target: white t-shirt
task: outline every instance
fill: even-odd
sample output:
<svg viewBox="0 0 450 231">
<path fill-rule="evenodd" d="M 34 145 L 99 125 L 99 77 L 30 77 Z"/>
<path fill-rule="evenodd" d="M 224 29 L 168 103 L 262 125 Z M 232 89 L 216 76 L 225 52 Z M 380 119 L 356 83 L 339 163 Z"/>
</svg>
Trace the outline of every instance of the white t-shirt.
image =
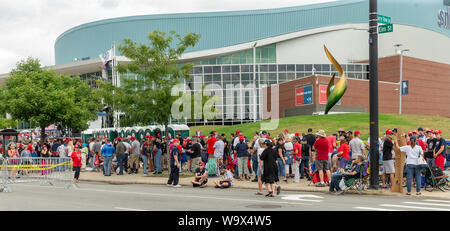
<svg viewBox="0 0 450 231">
<path fill-rule="evenodd" d="M 126 150 L 125 154 L 129 154 L 129 149 L 130 151 L 131 145 L 127 142 L 123 142 L 126 148 Z"/>
<path fill-rule="evenodd" d="M 255 143 L 255 147 L 257 150 L 258 162 L 260 159 L 259 160 L 260 156 L 264 150 L 266 148 L 261 147 L 259 143 L 259 142 L 261 139 L 263 143 L 266 139 L 267 138 L 260 138 L 256 140 Z"/>
<path fill-rule="evenodd" d="M 361 139 L 357 138 L 353 138 L 349 143 L 350 152 L 351 150 L 352 152 L 352 159 L 356 159 L 356 156 L 361 156 L 363 155 L 362 151 L 365 147 L 365 146 Z"/>
<path fill-rule="evenodd" d="M 415 145 L 412 149 L 410 145 L 406 145 L 408 146 L 404 146 L 400 147 L 400 151 L 405 152 L 406 154 L 406 164 L 417 165 L 418 157 L 419 159 L 420 155 L 423 155 L 423 151 L 422 149 L 419 145 Z"/>
<path fill-rule="evenodd" d="M 214 143 L 213 148 L 215 149 L 214 152 L 214 157 L 217 158 L 223 157 L 224 151 L 224 142 L 221 140 L 219 140 Z"/>
<path fill-rule="evenodd" d="M 223 179 L 225 180 L 226 179 L 231 179 L 232 184 L 233 182 L 233 175 L 230 170 L 226 170 L 223 175 Z"/>
<path fill-rule="evenodd" d="M 292 151 L 293 149 L 293 143 L 291 142 L 285 142 L 284 146 L 287 151 Z"/>
</svg>

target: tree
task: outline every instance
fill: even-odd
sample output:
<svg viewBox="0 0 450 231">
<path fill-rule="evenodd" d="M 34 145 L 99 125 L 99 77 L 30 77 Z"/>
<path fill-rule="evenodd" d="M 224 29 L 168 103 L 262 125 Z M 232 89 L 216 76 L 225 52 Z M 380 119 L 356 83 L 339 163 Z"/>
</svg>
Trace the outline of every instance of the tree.
<svg viewBox="0 0 450 231">
<path fill-rule="evenodd" d="M 180 97 L 171 95 L 173 87 L 179 83 L 185 78 L 190 78 L 189 74 L 193 65 L 192 63 L 180 64 L 179 60 L 181 56 L 189 47 L 193 47 L 198 42 L 200 35 L 189 32 L 183 37 L 171 30 L 168 34 L 156 30 L 148 34 L 148 44 L 142 44 L 134 42 L 129 39 L 124 40 L 124 44 L 118 46 L 119 51 L 132 61 L 125 64 L 119 64 L 117 69 L 122 76 L 121 87 L 115 87 L 108 83 L 102 82 L 98 82 L 102 90 L 105 102 L 113 108 L 121 111 L 126 114 L 125 118 L 120 120 L 121 124 L 134 125 L 147 125 L 151 123 L 163 124 L 168 135 L 168 127 L 171 116 L 171 110 L 172 104 Z M 127 78 L 129 73 L 133 73 L 133 78 Z M 176 37 L 178 43 L 173 43 Z M 135 74 L 139 78 L 134 78 Z M 115 94 L 111 94 L 114 90 Z"/>
<path fill-rule="evenodd" d="M 99 101 L 99 96 L 85 83 L 78 78 L 73 78 L 69 76 L 56 74 L 55 72 L 41 67 L 38 59 L 28 58 L 17 63 L 16 68 L 11 71 L 10 78 L 6 80 L 6 86 L 0 91 L 1 95 L 0 100 L 3 105 L 0 109 L 4 112 L 9 113 L 13 119 L 27 121 L 37 125 L 41 131 L 41 145 L 44 141 L 45 137 L 45 127 L 55 123 L 74 130 L 83 130 L 88 128 L 87 122 L 96 118 L 96 113 L 101 105 Z"/>
</svg>

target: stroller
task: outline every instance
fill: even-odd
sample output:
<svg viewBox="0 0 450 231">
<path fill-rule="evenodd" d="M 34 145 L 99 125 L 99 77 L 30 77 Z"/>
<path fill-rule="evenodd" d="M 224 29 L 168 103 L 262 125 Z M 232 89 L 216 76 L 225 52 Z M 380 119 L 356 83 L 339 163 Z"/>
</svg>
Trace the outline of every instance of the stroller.
<svg viewBox="0 0 450 231">
<path fill-rule="evenodd" d="M 439 166 L 435 165 L 431 166 L 431 168 L 428 164 L 427 167 L 422 170 L 423 175 L 424 173 L 425 179 L 425 186 L 426 184 L 425 190 L 431 192 L 434 190 L 438 189 L 445 193 L 446 190 L 450 190 L 449 180 L 449 176 L 445 175 L 441 168 Z"/>
</svg>

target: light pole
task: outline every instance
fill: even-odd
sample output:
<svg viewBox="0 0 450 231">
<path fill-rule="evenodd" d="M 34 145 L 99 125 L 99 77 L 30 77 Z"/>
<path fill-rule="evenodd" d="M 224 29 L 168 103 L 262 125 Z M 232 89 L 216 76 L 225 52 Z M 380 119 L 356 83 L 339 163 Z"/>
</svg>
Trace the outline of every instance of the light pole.
<svg viewBox="0 0 450 231">
<path fill-rule="evenodd" d="M 252 47 L 253 49 L 253 74 L 254 92 L 253 102 L 254 122 L 258 121 L 257 120 L 257 114 L 256 109 L 257 111 L 256 103 L 257 91 L 256 86 L 257 88 L 256 81 L 256 49 L 257 43 L 256 41 Z"/>
<path fill-rule="evenodd" d="M 399 94 L 399 114 L 402 114 L 402 100 L 403 84 L 402 77 L 403 67 L 402 69 L 403 63 L 403 52 L 406 52 L 410 50 L 408 49 L 400 49 L 400 46 L 402 46 L 402 44 L 395 44 L 394 46 L 396 50 L 397 53 L 400 54 L 400 71 Z"/>
</svg>

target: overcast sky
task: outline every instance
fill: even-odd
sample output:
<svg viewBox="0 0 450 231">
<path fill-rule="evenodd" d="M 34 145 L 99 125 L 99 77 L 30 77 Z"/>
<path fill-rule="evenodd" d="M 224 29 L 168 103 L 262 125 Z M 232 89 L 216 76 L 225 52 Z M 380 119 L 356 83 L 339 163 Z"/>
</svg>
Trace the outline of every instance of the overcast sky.
<svg viewBox="0 0 450 231">
<path fill-rule="evenodd" d="M 0 74 L 9 72 L 18 61 L 31 56 L 40 60 L 43 66 L 54 65 L 54 44 L 57 37 L 65 31 L 75 26 L 93 21 L 110 18 L 137 15 L 173 13 L 203 12 L 237 10 L 262 9 L 282 7 L 328 2 L 336 0 L 0 0 Z"/>
</svg>

